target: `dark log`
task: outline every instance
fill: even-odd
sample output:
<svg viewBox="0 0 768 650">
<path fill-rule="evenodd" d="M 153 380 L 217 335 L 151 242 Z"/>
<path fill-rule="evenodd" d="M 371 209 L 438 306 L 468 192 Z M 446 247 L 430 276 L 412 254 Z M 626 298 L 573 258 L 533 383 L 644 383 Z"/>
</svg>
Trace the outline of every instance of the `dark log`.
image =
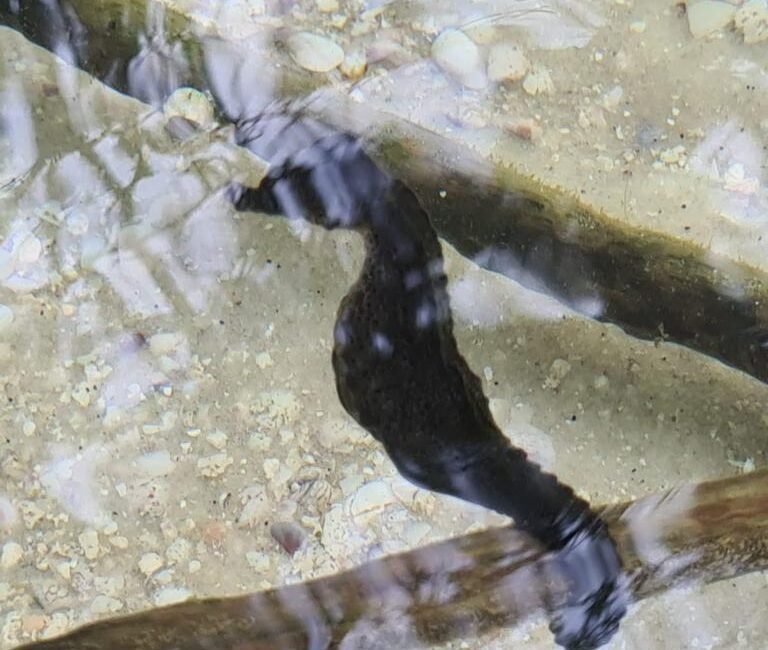
<svg viewBox="0 0 768 650">
<path fill-rule="evenodd" d="M 512 626 L 542 612 L 541 602 L 555 602 L 563 596 L 563 586 L 547 569 L 547 555 L 529 538 L 511 526 L 468 535 L 384 558 L 332 576 L 243 596 L 193 601 L 90 624 L 56 639 L 28 644 L 17 650 L 173 650 L 269 650 L 337 647 L 343 638 L 365 628 L 367 641 L 354 647 L 403 647 L 392 640 L 407 638 L 432 643 L 452 638 L 474 636 L 499 626 Z M 732 478 L 691 485 L 603 509 L 603 514 L 616 541 L 636 599 L 644 599 L 684 583 L 708 583 L 768 568 L 768 469 Z"/>
</svg>

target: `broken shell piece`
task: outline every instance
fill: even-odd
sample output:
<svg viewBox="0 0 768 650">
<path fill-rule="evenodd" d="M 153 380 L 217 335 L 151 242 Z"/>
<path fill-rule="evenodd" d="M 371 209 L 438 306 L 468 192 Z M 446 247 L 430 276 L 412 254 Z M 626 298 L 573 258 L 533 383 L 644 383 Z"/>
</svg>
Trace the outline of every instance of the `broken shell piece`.
<svg viewBox="0 0 768 650">
<path fill-rule="evenodd" d="M 23 557 L 23 549 L 20 544 L 13 542 L 8 542 L 4 544 L 0 553 L 0 568 L 7 569 L 13 568 L 19 564 Z"/>
<path fill-rule="evenodd" d="M 290 36 L 286 41 L 291 55 L 295 62 L 304 69 L 315 72 L 328 72 L 339 66 L 344 59 L 344 50 L 330 38 L 309 32 L 300 32 Z"/>
<path fill-rule="evenodd" d="M 449 75 L 464 86 L 474 89 L 483 89 L 487 82 L 485 68 L 479 48 L 464 32 L 454 29 L 445 29 L 433 42 L 431 48 L 431 54 L 434 61 Z"/>
<path fill-rule="evenodd" d="M 742 32 L 745 43 L 752 44 L 768 40 L 768 0 L 748 0 L 736 13 L 734 19 L 735 27 Z"/>
<path fill-rule="evenodd" d="M 167 120 L 174 118 L 182 118 L 197 125 L 201 128 L 208 128 L 212 125 L 214 113 L 212 103 L 204 93 L 192 88 L 182 87 L 174 91 L 166 101 L 163 107 L 163 112 Z"/>
<path fill-rule="evenodd" d="M 98 557 L 100 548 L 98 534 L 96 530 L 86 530 L 78 536 L 78 540 L 83 553 L 88 560 L 93 560 Z"/>
<path fill-rule="evenodd" d="M 495 82 L 508 81 L 516 81 L 523 78 L 527 72 L 529 67 L 528 59 L 519 47 L 511 43 L 499 43 L 491 48 L 489 55 L 487 72 L 490 79 Z"/>
<path fill-rule="evenodd" d="M 364 515 L 374 514 L 396 502 L 396 498 L 387 482 L 380 480 L 375 480 L 367 483 L 359 488 L 348 500 L 349 511 L 354 518 Z"/>
<path fill-rule="evenodd" d="M 531 118 L 514 118 L 506 121 L 503 125 L 504 129 L 511 134 L 523 140 L 535 142 L 541 139 L 543 131 L 541 127 L 537 124 L 535 120 Z"/>
<path fill-rule="evenodd" d="M 156 553 L 150 552 L 142 555 L 138 563 L 139 570 L 146 576 L 150 576 L 163 566 L 163 559 Z"/>
<path fill-rule="evenodd" d="M 523 82 L 523 88 L 525 92 L 533 96 L 545 94 L 551 94 L 554 90 L 554 84 L 547 69 L 543 68 L 534 68 L 526 77 Z"/>
</svg>

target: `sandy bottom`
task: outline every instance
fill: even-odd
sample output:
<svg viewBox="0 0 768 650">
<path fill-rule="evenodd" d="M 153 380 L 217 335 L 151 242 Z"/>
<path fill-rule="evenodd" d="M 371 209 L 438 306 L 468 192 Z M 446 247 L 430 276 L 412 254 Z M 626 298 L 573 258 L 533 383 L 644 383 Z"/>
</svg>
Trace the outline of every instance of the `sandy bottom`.
<svg viewBox="0 0 768 650">
<path fill-rule="evenodd" d="M 6 86 L 34 110 L 15 114 L 38 138 L 37 159 L 18 185 L 1 190 L 0 382 L 4 396 L 0 408 L 0 648 L 62 632 L 84 622 L 198 596 L 237 594 L 331 573 L 375 557 L 504 522 L 504 518 L 405 484 L 377 444 L 346 415 L 337 400 L 329 359 L 336 306 L 356 276 L 363 255 L 357 237 L 250 215 L 235 216 L 219 197 L 208 170 L 219 151 L 202 145 L 180 163 L 159 124 L 143 120 L 138 106 L 96 88 L 101 107 L 79 117 L 65 90 L 51 91 L 48 85 L 64 78 L 81 91 L 96 85 L 19 43 L 0 59 Z M 686 482 L 719 477 L 765 465 L 768 386 L 674 344 L 639 342 L 616 328 L 584 319 L 500 276 L 483 271 L 445 246 L 459 346 L 483 381 L 498 422 L 517 444 L 597 503 L 625 500 Z M 681 590 L 634 607 L 608 648 L 760 648 L 768 641 L 768 579 L 754 575 L 712 586 Z M 447 645 L 456 648 L 554 647 L 546 627 L 538 621 L 523 628 Z M 10 156 L 8 178 L 25 161 Z M 117 128 L 105 118 L 123 110 Z M 18 152 L 6 133 L 0 146 Z"/>
</svg>

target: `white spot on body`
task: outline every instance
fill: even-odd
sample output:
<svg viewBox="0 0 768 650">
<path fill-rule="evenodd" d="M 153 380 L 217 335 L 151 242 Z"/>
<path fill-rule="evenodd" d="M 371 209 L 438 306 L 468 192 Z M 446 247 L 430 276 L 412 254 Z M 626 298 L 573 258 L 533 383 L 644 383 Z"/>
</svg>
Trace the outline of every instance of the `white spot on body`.
<svg viewBox="0 0 768 650">
<path fill-rule="evenodd" d="M 349 344 L 350 338 L 350 329 L 344 322 L 340 321 L 335 325 L 334 331 L 334 340 L 337 346 L 344 347 Z"/>
<path fill-rule="evenodd" d="M 430 278 L 435 278 L 439 277 L 444 274 L 444 263 L 443 259 L 438 257 L 434 259 L 429 262 L 427 267 Z"/>
<path fill-rule="evenodd" d="M 392 355 L 394 348 L 389 338 L 381 332 L 375 332 L 372 336 L 372 345 L 382 357 L 389 357 Z"/>
<path fill-rule="evenodd" d="M 416 326 L 421 329 L 424 329 L 432 325 L 435 315 L 434 309 L 432 305 L 425 302 L 419 306 L 416 312 Z"/>
<path fill-rule="evenodd" d="M 413 270 L 406 273 L 404 280 L 404 285 L 407 290 L 411 290 L 421 285 L 424 279 L 423 274 L 417 270 Z"/>
</svg>

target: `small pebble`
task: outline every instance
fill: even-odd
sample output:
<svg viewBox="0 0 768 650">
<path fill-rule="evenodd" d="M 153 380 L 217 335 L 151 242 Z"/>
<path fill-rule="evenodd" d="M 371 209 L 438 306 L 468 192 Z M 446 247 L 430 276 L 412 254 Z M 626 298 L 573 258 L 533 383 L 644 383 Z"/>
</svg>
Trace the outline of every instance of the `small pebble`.
<svg viewBox="0 0 768 650">
<path fill-rule="evenodd" d="M 180 333 L 170 332 L 172 333 L 159 333 L 150 337 L 149 342 L 150 351 L 156 356 L 166 355 L 173 352 L 177 349 L 184 339 L 183 335 Z"/>
<path fill-rule="evenodd" d="M 367 61 L 365 53 L 359 50 L 355 50 L 346 54 L 342 63 L 341 62 L 340 70 L 345 77 L 352 80 L 357 80 L 363 76 L 367 67 Z"/>
<path fill-rule="evenodd" d="M 617 110 L 623 97 L 624 93 L 623 87 L 619 85 L 614 86 L 604 93 L 601 99 L 601 103 L 604 108 L 612 112 Z"/>
<path fill-rule="evenodd" d="M 114 535 L 118 530 L 118 526 L 116 522 L 112 520 L 108 520 L 101 525 L 101 532 L 107 536 Z"/>
<path fill-rule="evenodd" d="M 201 475 L 207 478 L 213 478 L 222 475 L 230 465 L 234 464 L 234 459 L 228 456 L 224 453 L 219 453 L 206 457 L 200 458 L 197 462 L 197 467 Z"/>
<path fill-rule="evenodd" d="M 716 0 L 700 0 L 699 2 L 687 4 L 687 14 L 690 32 L 696 38 L 702 38 L 712 34 L 722 29 L 728 25 L 734 17 L 736 11 L 736 7 L 730 4 Z"/>
<path fill-rule="evenodd" d="M 0 555 L 0 567 L 4 569 L 9 569 L 18 565 L 23 557 L 23 550 L 20 544 L 13 542 L 8 542 L 3 545 L 1 554 Z"/>
<path fill-rule="evenodd" d="M 81 407 L 85 408 L 90 404 L 91 398 L 89 387 L 85 382 L 82 382 L 75 386 L 71 392 L 71 396 Z"/>
<path fill-rule="evenodd" d="M 535 142 L 541 139 L 543 132 L 542 128 L 532 118 L 511 118 L 503 122 L 502 126 L 506 131 L 523 140 Z"/>
<path fill-rule="evenodd" d="M 277 541 L 286 553 L 293 555 L 301 546 L 306 538 L 306 534 L 301 527 L 292 522 L 275 522 L 270 528 L 270 533 L 275 541 Z"/>
<path fill-rule="evenodd" d="M 72 564 L 68 561 L 62 561 L 54 565 L 54 569 L 64 580 L 69 581 L 71 578 L 71 570 Z"/>
<path fill-rule="evenodd" d="M 163 566 L 163 560 L 157 553 L 151 552 L 149 553 L 145 553 L 140 559 L 138 565 L 139 569 L 144 575 L 149 576 L 158 570 Z"/>
<path fill-rule="evenodd" d="M 280 466 L 280 461 L 275 458 L 266 458 L 263 463 L 263 467 L 265 474 L 268 479 L 272 479 L 276 475 L 279 470 Z"/>
<path fill-rule="evenodd" d="M 217 430 L 206 435 L 206 441 L 211 445 L 218 450 L 223 450 L 226 446 L 228 441 L 228 437 L 224 432 Z"/>
<path fill-rule="evenodd" d="M 121 610 L 124 606 L 123 602 L 115 598 L 103 595 L 98 595 L 93 600 L 90 607 L 91 613 L 97 615 L 102 615 L 114 613 Z"/>
<path fill-rule="evenodd" d="M 478 47 L 463 31 L 454 29 L 446 29 L 432 42 L 431 53 L 433 59 L 447 74 L 466 87 L 473 89 L 483 89 L 487 82 L 484 63 Z"/>
<path fill-rule="evenodd" d="M 315 72 L 328 72 L 339 66 L 344 58 L 344 50 L 330 38 L 309 32 L 300 32 L 290 36 L 287 40 L 287 44 L 292 57 L 297 64 L 307 70 Z"/>
<path fill-rule="evenodd" d="M 36 262 L 40 257 L 42 250 L 42 245 L 39 239 L 35 236 L 30 234 L 22 241 L 17 250 L 17 259 L 24 264 L 30 264 Z"/>
<path fill-rule="evenodd" d="M 136 460 L 136 465 L 139 472 L 143 477 L 152 478 L 163 476 L 170 474 L 174 471 L 176 464 L 171 457 L 169 451 L 165 450 L 158 450 L 160 451 L 150 452 L 143 455 Z"/>
<path fill-rule="evenodd" d="M 177 537 L 166 549 L 166 557 L 169 562 L 178 563 L 188 559 L 191 552 L 191 545 L 189 541 L 181 537 Z"/>
<path fill-rule="evenodd" d="M 33 635 L 40 632 L 45 626 L 48 620 L 45 615 L 37 614 L 28 614 L 23 616 L 22 621 L 22 630 L 29 635 Z"/>
<path fill-rule="evenodd" d="M 46 513 L 34 503 L 30 501 L 23 501 L 19 504 L 19 508 L 22 514 L 22 518 L 27 529 L 34 529 L 43 519 Z"/>
<path fill-rule="evenodd" d="M 565 359 L 558 358 L 553 361 L 550 367 L 549 372 L 545 380 L 544 385 L 545 388 L 554 389 L 558 389 L 562 381 L 571 371 L 571 364 Z"/>
<path fill-rule="evenodd" d="M 97 558 L 99 553 L 99 544 L 98 533 L 94 530 L 87 530 L 79 535 L 78 538 L 81 548 L 86 558 L 90 560 L 93 560 Z"/>
<path fill-rule="evenodd" d="M 183 87 L 174 91 L 166 101 L 163 107 L 163 112 L 166 118 L 170 120 L 175 117 L 180 117 L 203 128 L 208 128 L 213 124 L 214 112 L 212 103 L 205 94 L 193 88 Z"/>
<path fill-rule="evenodd" d="M 676 165 L 681 167 L 684 166 L 687 161 L 687 157 L 685 147 L 681 145 L 677 145 L 677 146 L 662 150 L 659 154 L 659 160 L 666 165 Z"/>
<path fill-rule="evenodd" d="M 273 360 L 269 352 L 259 352 L 254 357 L 254 361 L 257 366 L 261 369 L 265 369 L 274 365 Z"/>
</svg>

